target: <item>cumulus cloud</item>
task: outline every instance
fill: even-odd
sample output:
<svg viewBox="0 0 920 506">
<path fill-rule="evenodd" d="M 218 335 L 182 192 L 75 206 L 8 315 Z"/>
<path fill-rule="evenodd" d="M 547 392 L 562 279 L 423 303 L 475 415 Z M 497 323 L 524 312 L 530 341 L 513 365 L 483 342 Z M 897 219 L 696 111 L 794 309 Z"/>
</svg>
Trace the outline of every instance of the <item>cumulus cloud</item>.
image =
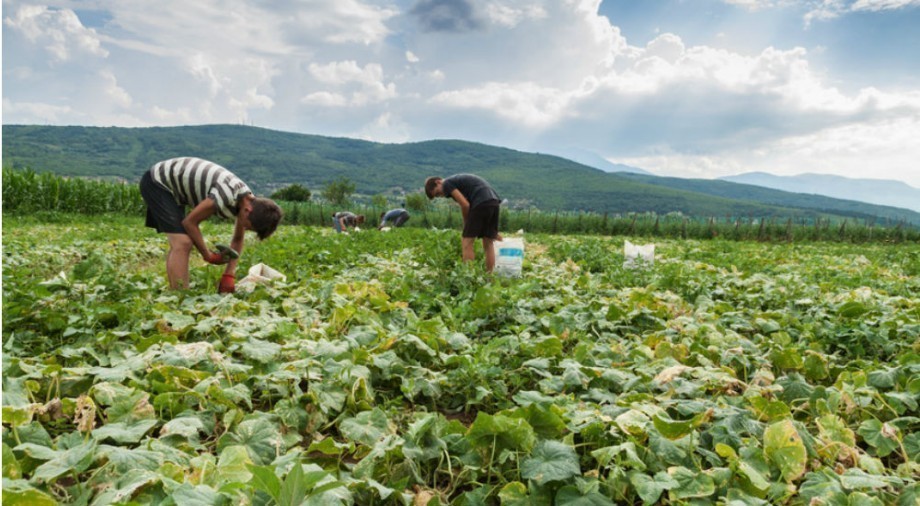
<svg viewBox="0 0 920 506">
<path fill-rule="evenodd" d="M 920 6 L 920 0 L 822 0 L 819 2 L 814 2 L 804 17 L 807 26 L 814 20 L 823 21 L 830 20 L 849 13 L 863 11 L 877 12 L 881 11 L 903 9 L 903 8 Z"/>
<path fill-rule="evenodd" d="M 302 101 L 303 103 L 330 106 L 352 105 L 357 106 L 383 101 L 397 96 L 395 83 L 383 83 L 383 67 L 378 64 L 368 64 L 361 68 L 355 61 L 330 62 L 326 65 L 314 64 L 309 64 L 309 72 L 317 82 L 339 88 L 351 88 L 350 99 L 344 100 L 343 93 L 326 91 L 310 93 Z"/>
<path fill-rule="evenodd" d="M 27 40 L 42 47 L 51 55 L 52 61 L 62 62 L 72 59 L 74 55 L 81 54 L 105 58 L 109 52 L 101 47 L 99 38 L 95 30 L 86 28 L 81 23 L 73 10 L 57 9 L 36 5 L 21 5 L 8 17 L 3 20 L 7 30 L 14 30 L 24 35 Z"/>
<path fill-rule="evenodd" d="M 852 4 L 851 9 L 853 11 L 861 11 L 865 10 L 870 11 L 876 11 L 898 9 L 914 6 L 912 7 L 920 6 L 920 0 L 858 0 Z"/>
<path fill-rule="evenodd" d="M 506 28 L 511 28 L 528 19 L 540 19 L 548 17 L 548 13 L 541 5 L 525 2 L 521 5 L 517 5 L 513 2 L 492 2 L 485 5 L 485 16 L 491 23 L 499 25 Z"/>
<path fill-rule="evenodd" d="M 4 120 L 23 123 L 158 125 L 250 121 L 269 128 L 397 142 L 441 137 L 465 139 L 542 152 L 574 145 L 619 162 L 675 175 L 720 175 L 776 166 L 816 170 L 835 162 L 846 168 L 871 155 L 897 168 L 916 152 L 901 132 L 917 133 L 920 103 L 916 92 L 886 90 L 882 86 L 844 89 L 815 64 L 814 49 L 790 46 L 741 51 L 690 42 L 698 39 L 664 32 L 645 44 L 630 43 L 613 21 L 599 14 L 600 0 L 305 0 L 301 2 L 252 3 L 241 0 L 162 0 L 140 8 L 133 2 L 94 0 L 93 8 L 106 12 L 107 22 L 90 30 L 69 7 L 73 0 L 56 0 L 58 7 L 35 7 L 4 0 Z M 809 3 L 816 16 L 908 7 L 920 0 L 832 0 Z M 787 0 L 723 0 L 750 9 L 787 7 Z"/>
<path fill-rule="evenodd" d="M 410 129 L 408 124 L 407 124 L 391 112 L 384 112 L 362 127 L 355 135 L 356 137 L 367 140 L 376 142 L 397 143 L 407 142 L 411 140 Z"/>
<path fill-rule="evenodd" d="M 483 27 L 483 23 L 473 4 L 470 0 L 420 0 L 411 8 L 410 12 L 416 19 L 423 31 L 434 32 L 462 32 L 479 30 Z"/>
</svg>

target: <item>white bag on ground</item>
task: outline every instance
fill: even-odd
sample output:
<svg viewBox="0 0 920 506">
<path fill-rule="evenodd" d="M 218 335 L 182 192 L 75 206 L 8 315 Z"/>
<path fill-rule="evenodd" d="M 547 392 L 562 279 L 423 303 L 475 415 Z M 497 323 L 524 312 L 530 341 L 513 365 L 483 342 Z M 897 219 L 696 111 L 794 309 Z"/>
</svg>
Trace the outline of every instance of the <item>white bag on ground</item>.
<svg viewBox="0 0 920 506">
<path fill-rule="evenodd" d="M 250 291 L 254 289 L 256 284 L 266 284 L 276 280 L 286 281 L 286 276 L 280 272 L 262 263 L 259 263 L 252 266 L 249 270 L 247 276 L 238 283 L 238 288 L 243 290 Z"/>
<path fill-rule="evenodd" d="M 500 241 L 493 241 L 493 248 L 495 252 L 496 259 L 494 271 L 497 274 L 510 277 L 520 277 L 521 275 L 524 252 L 524 239 L 520 237 L 507 237 Z"/>
<path fill-rule="evenodd" d="M 655 244 L 641 245 L 636 245 L 627 240 L 624 245 L 624 267 L 630 268 L 645 265 L 653 265 L 655 256 Z"/>
</svg>

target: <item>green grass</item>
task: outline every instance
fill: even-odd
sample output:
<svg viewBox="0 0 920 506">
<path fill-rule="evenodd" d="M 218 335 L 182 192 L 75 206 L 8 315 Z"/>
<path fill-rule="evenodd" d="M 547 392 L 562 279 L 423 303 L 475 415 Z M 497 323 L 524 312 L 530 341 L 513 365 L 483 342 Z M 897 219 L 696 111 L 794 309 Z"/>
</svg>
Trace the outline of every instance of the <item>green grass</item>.
<svg viewBox="0 0 920 506">
<path fill-rule="evenodd" d="M 54 215 L 5 220 L 3 232 L 3 504 L 104 504 L 129 497 L 134 504 L 302 504 L 403 504 L 434 497 L 442 504 L 690 504 L 912 504 L 918 497 L 920 394 L 920 246 L 915 244 L 769 243 L 730 240 L 656 239 L 656 264 L 636 270 L 623 267 L 623 241 L 646 242 L 642 237 L 528 234 L 522 278 L 489 278 L 479 266 L 461 264 L 459 233 L 419 228 L 334 234 L 329 227 L 287 226 L 262 243 L 248 238 L 239 271 L 261 261 L 287 274 L 287 281 L 228 296 L 215 294 L 221 269 L 194 258 L 189 291 L 165 291 L 164 238 L 143 227 L 141 219 Z M 231 234 L 230 224 L 205 224 L 205 240 L 224 243 Z"/>
</svg>

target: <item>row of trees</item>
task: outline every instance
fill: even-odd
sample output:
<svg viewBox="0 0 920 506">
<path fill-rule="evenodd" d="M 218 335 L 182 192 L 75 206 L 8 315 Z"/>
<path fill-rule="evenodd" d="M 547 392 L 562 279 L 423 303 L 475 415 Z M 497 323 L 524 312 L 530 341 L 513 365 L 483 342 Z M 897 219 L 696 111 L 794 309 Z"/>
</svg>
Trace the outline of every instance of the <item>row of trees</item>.
<svg viewBox="0 0 920 506">
<path fill-rule="evenodd" d="M 342 177 L 328 184 L 322 191 L 322 196 L 325 201 L 333 205 L 340 206 L 348 204 L 350 197 L 354 194 L 356 187 L 354 183 L 346 177 Z M 277 200 L 289 202 L 309 202 L 312 195 L 311 191 L 303 185 L 296 183 L 285 187 L 272 193 L 271 198 Z M 421 193 L 407 194 L 405 200 L 405 206 L 411 210 L 422 211 L 428 207 L 428 198 Z M 386 196 L 378 194 L 372 197 L 371 204 L 375 207 L 387 207 L 388 203 Z"/>
</svg>

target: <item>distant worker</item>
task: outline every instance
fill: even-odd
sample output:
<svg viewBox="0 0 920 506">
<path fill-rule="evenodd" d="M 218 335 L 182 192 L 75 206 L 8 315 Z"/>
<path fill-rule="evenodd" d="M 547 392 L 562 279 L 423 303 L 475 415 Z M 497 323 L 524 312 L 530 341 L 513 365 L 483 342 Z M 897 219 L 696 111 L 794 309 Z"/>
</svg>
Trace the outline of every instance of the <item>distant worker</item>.
<svg viewBox="0 0 920 506">
<path fill-rule="evenodd" d="M 227 169 L 210 161 L 191 157 L 180 157 L 159 162 L 143 175 L 140 182 L 140 191 L 147 206 L 146 226 L 166 234 L 170 246 L 165 260 L 170 289 L 188 288 L 190 250 L 195 247 L 207 263 L 218 265 L 227 264 L 218 286 L 219 293 L 231 293 L 235 291 L 235 276 L 239 253 L 243 251 L 244 231 L 255 231 L 260 240 L 268 238 L 276 229 L 283 215 L 279 206 L 270 199 L 255 197 L 247 185 Z M 236 221 L 229 249 L 219 253 L 208 248 L 199 227 L 200 223 L 213 215 Z M 186 215 L 186 208 L 192 209 Z"/>
<path fill-rule="evenodd" d="M 407 210 L 402 208 L 397 208 L 380 214 L 380 223 L 377 229 L 381 229 L 389 225 L 392 221 L 392 227 L 401 227 L 405 222 L 409 220 L 410 216 Z"/>
<path fill-rule="evenodd" d="M 425 180 L 425 191 L 428 198 L 442 197 L 451 198 L 460 206 L 463 219 L 462 244 L 462 258 L 464 262 L 472 261 L 475 257 L 474 249 L 475 239 L 481 238 L 485 256 L 486 271 L 492 273 L 495 263 L 495 255 L 492 242 L 502 239 L 498 231 L 499 221 L 499 213 L 501 200 L 492 187 L 482 178 L 469 174 L 458 174 L 446 178 L 430 177 Z"/>
<path fill-rule="evenodd" d="M 354 227 L 365 222 L 365 215 L 356 215 L 347 211 L 342 211 L 333 214 L 333 225 L 337 233 L 338 232 L 347 232 L 348 227 Z"/>
</svg>

